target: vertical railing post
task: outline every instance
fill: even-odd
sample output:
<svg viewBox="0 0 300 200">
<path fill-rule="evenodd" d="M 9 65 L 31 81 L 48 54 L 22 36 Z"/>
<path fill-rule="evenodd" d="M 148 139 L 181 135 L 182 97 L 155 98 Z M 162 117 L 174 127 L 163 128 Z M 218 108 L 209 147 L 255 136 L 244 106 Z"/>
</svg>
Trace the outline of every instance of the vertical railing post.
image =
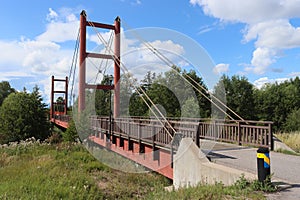
<svg viewBox="0 0 300 200">
<path fill-rule="evenodd" d="M 268 143 L 270 150 L 274 150 L 273 134 L 272 131 L 272 125 L 270 122 L 268 125 L 269 139 L 269 145 Z"/>
<path fill-rule="evenodd" d="M 196 144 L 198 147 L 199 149 L 200 147 L 200 123 L 202 122 L 199 122 L 197 126 L 196 134 L 195 138 L 196 136 L 195 140 Z"/>
<path fill-rule="evenodd" d="M 152 134 L 152 146 L 153 156 L 153 160 L 159 160 L 159 150 L 160 149 L 156 148 L 156 139 L 155 128 L 156 127 L 152 126 L 152 132 L 151 130 Z"/>
<path fill-rule="evenodd" d="M 238 145 L 239 145 L 243 144 L 241 142 L 241 128 L 239 120 L 238 123 Z"/>
</svg>

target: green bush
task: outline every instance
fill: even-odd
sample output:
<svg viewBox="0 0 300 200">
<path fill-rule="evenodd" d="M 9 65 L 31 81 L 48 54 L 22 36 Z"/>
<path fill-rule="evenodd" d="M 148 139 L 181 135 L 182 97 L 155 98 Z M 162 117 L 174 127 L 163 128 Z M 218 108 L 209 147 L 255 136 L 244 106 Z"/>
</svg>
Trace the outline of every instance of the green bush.
<svg viewBox="0 0 300 200">
<path fill-rule="evenodd" d="M 69 122 L 69 126 L 66 131 L 62 133 L 63 140 L 65 141 L 72 142 L 76 141 L 77 137 L 78 139 L 78 134 L 76 129 L 75 124 L 73 120 L 70 120 Z"/>
<path fill-rule="evenodd" d="M 47 116 L 46 104 L 42 103 L 43 100 L 40 95 L 38 87 L 34 87 L 32 93 L 28 93 L 25 91 L 16 93 L 12 93 L 4 100 L 0 109 L 0 144 L 17 141 L 24 140 L 28 138 L 34 137 L 37 139 L 45 140 L 49 135 L 50 131 L 50 125 Z"/>
<path fill-rule="evenodd" d="M 285 131 L 289 132 L 294 131 L 300 131 L 300 109 L 299 109 L 292 111 L 287 117 L 287 119 L 284 125 L 284 127 Z"/>
</svg>

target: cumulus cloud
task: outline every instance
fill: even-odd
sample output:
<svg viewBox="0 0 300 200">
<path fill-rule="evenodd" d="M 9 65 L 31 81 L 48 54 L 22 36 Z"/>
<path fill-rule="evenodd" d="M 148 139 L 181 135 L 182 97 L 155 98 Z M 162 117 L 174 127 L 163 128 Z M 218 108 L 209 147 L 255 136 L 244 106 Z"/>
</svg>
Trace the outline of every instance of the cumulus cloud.
<svg viewBox="0 0 300 200">
<path fill-rule="evenodd" d="M 221 63 L 219 64 L 218 64 L 214 67 L 213 72 L 216 74 L 221 74 L 229 71 L 229 64 Z"/>
<path fill-rule="evenodd" d="M 47 16 L 47 20 L 49 21 L 56 20 L 58 16 L 57 12 L 56 12 L 51 8 L 49 8 L 49 12 Z"/>
<path fill-rule="evenodd" d="M 79 20 L 72 12 L 71 14 L 69 10 L 63 9 L 59 12 L 59 14 L 50 8 L 49 10 L 49 14 L 47 16 L 48 21 L 50 21 L 48 25 L 47 23 L 46 31 L 40 35 L 36 37 L 36 40 L 43 41 L 49 41 L 56 42 L 60 43 L 72 40 L 76 40 L 79 26 Z"/>
<path fill-rule="evenodd" d="M 217 18 L 225 22 L 240 23 L 244 23 L 245 27 L 243 31 L 244 37 L 243 42 L 249 42 L 255 40 L 255 49 L 252 55 L 251 66 L 244 69 L 248 72 L 252 72 L 258 74 L 262 74 L 268 71 L 270 65 L 276 62 L 283 50 L 300 47 L 300 28 L 292 25 L 289 20 L 292 18 L 300 18 L 300 0 L 253 0 L 249 1 L 229 0 L 217 1 L 219 0 L 190 0 L 190 3 L 195 6 L 197 5 L 201 7 L 206 15 Z"/>
<path fill-rule="evenodd" d="M 49 9 L 49 13 L 45 17 L 48 22 L 45 27 L 45 31 L 41 34 L 33 38 L 22 37 L 13 41 L 0 41 L 0 51 L 2 52 L 0 56 L 0 68 L 2 80 L 10 80 L 23 77 L 32 77 L 31 84 L 38 84 L 44 97 L 45 102 L 49 103 L 51 81 L 50 80 L 52 75 L 59 78 L 63 78 L 69 74 L 70 67 L 74 50 L 75 49 L 65 46 L 65 42 L 71 41 L 75 42 L 79 26 L 77 17 L 68 9 L 57 10 Z M 126 64 L 126 67 L 133 66 L 124 72 L 134 72 L 137 78 L 143 78 L 147 71 L 163 72 L 162 66 L 166 67 L 166 63 L 159 61 L 157 57 L 146 48 L 143 43 L 135 38 L 127 36 L 121 28 L 122 54 L 122 62 Z M 171 40 L 150 40 L 149 43 L 155 48 L 161 51 L 174 63 L 180 66 L 185 65 L 184 61 L 180 58 L 185 52 L 183 47 Z M 87 69 L 93 69 L 94 71 L 87 71 L 87 80 L 95 78 L 95 74 L 98 74 L 98 69 L 101 62 L 99 58 L 97 61 L 91 60 L 86 63 L 93 66 L 87 66 Z M 100 44 L 97 35 L 90 35 L 87 42 L 100 46 L 98 52 L 105 52 L 104 46 Z M 101 33 L 106 40 L 109 39 L 111 32 Z M 112 65 L 111 61 L 108 65 Z M 149 65 L 145 66 L 146 62 Z M 92 79 L 91 83 L 95 82 Z M 11 68 L 9 70 L 7 66 Z"/>
<path fill-rule="evenodd" d="M 185 52 L 183 45 L 178 44 L 171 40 L 161 40 L 147 41 L 147 44 L 143 41 L 136 39 L 130 37 L 130 34 L 126 34 L 122 28 L 121 31 L 121 52 L 122 62 L 121 69 L 123 73 L 130 72 L 136 79 L 141 80 L 149 70 L 158 74 L 165 71 L 169 70 L 166 63 L 163 61 L 154 53 L 148 48 L 150 46 L 157 50 L 170 60 L 170 61 L 178 66 L 182 67 L 187 64 L 181 57 Z M 111 49 L 107 50 L 105 49 L 105 45 L 101 42 L 98 35 L 90 35 L 89 40 L 96 43 L 98 46 L 93 51 L 97 51 L 101 53 L 108 54 L 113 54 L 114 42 L 112 42 Z M 89 59 L 88 64 L 94 66 L 89 67 L 89 71 L 86 76 L 93 81 L 92 76 L 96 77 L 97 71 L 96 66 L 103 71 L 105 67 L 99 67 L 101 65 L 101 61 L 93 59 Z M 107 44 L 111 36 L 111 31 L 107 32 L 99 33 Z M 109 70 L 112 70 L 112 64 L 110 61 L 108 64 Z M 107 73 L 113 73 L 112 71 Z"/>
<path fill-rule="evenodd" d="M 64 42 L 77 39 L 76 38 L 79 26 L 79 22 L 75 15 L 69 11 L 71 10 L 63 9 L 58 12 L 50 8 L 46 18 L 48 22 L 45 32 L 31 39 L 24 36 L 13 41 L 8 41 L 0 40 L 0 49 L 1 53 L 0 58 L 0 70 L 1 74 L 0 76 L 1 80 L 8 80 L 18 79 L 24 77 L 30 77 L 34 78 L 35 82 L 29 84 L 39 84 L 41 87 L 41 91 L 44 96 L 45 101 L 48 102 L 50 94 L 50 81 L 51 75 L 59 77 L 64 77 L 68 75 L 73 55 L 74 49 L 61 48 Z"/>
<path fill-rule="evenodd" d="M 260 78 L 254 81 L 253 83 L 255 87 L 259 89 L 263 88 L 266 84 L 272 84 L 276 82 L 279 83 L 283 83 L 283 82 L 288 80 L 288 78 L 283 78 L 271 79 L 267 77 L 264 77 Z"/>
</svg>

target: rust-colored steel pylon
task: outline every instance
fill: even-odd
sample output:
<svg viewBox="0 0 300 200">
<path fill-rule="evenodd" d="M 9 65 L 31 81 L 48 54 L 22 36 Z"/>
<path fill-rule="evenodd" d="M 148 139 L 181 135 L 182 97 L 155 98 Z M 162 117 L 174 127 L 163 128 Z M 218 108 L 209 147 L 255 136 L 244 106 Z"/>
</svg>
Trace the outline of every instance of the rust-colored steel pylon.
<svg viewBox="0 0 300 200">
<path fill-rule="evenodd" d="M 55 79 L 54 76 L 52 76 L 51 93 L 50 111 L 50 113 L 51 118 L 54 118 L 54 115 L 58 114 L 59 115 L 67 115 L 68 99 L 68 77 L 67 77 L 64 79 Z M 63 94 L 64 94 L 64 102 L 59 102 L 61 103 L 55 102 L 54 101 L 54 96 L 56 93 Z M 65 82 L 65 90 L 56 90 L 54 89 L 55 85 L 55 82 Z M 59 110 L 54 109 L 58 106 L 63 106 L 63 108 L 64 108 L 62 112 Z"/>
<path fill-rule="evenodd" d="M 87 21 L 86 16 L 86 12 L 83 10 L 80 15 L 80 37 L 79 60 L 80 64 L 79 71 L 79 85 L 78 108 L 79 113 L 85 109 L 85 89 L 97 89 L 114 90 L 114 110 L 113 115 L 115 118 L 119 116 L 120 110 L 119 106 L 120 104 L 120 87 L 119 83 L 120 77 L 120 19 L 118 16 L 115 20 L 114 25 L 105 24 L 96 22 Z M 109 59 L 114 59 L 114 85 L 91 85 L 86 83 L 86 58 L 90 57 L 92 58 Z M 114 39 L 114 55 L 110 55 L 97 53 L 92 53 L 86 52 L 86 26 L 92 26 L 97 28 L 108 29 L 113 30 L 115 34 Z"/>
</svg>

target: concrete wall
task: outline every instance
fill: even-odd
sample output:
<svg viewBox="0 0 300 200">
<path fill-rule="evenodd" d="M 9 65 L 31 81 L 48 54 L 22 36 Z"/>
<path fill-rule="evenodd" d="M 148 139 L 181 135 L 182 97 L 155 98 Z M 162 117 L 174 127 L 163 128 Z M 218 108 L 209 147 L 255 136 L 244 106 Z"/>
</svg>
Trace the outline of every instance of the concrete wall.
<svg viewBox="0 0 300 200">
<path fill-rule="evenodd" d="M 176 190 L 180 187 L 195 186 L 199 184 L 214 184 L 217 182 L 221 182 L 225 185 L 232 185 L 237 180 L 244 174 L 247 179 L 253 180 L 257 177 L 253 174 L 249 173 L 210 162 L 207 158 L 205 154 L 198 148 L 191 138 L 182 138 L 179 148 L 174 158 L 173 184 Z"/>
</svg>

